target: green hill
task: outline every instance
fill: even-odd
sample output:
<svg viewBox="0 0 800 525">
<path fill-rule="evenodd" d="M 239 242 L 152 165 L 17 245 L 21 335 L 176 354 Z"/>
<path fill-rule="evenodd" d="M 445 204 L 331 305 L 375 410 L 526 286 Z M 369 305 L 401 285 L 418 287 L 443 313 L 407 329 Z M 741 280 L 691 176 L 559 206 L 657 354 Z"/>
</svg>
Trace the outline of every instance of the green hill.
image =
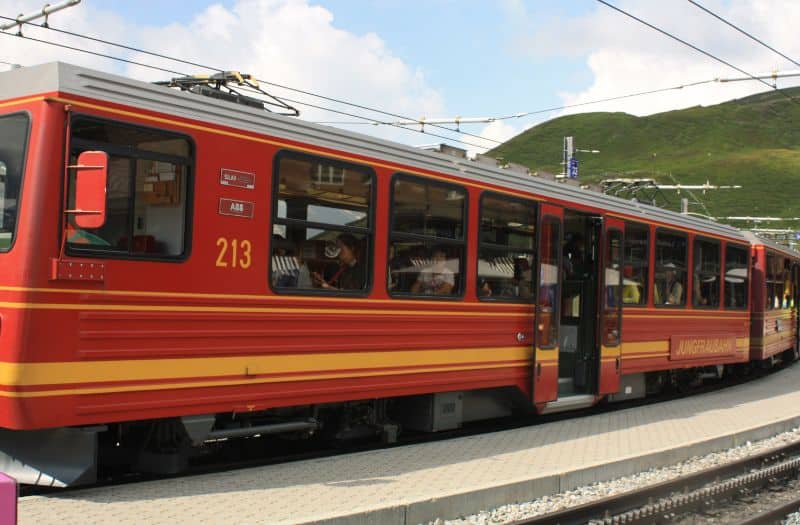
<svg viewBox="0 0 800 525">
<path fill-rule="evenodd" d="M 720 217 L 735 215 L 790 217 L 800 216 L 800 88 L 781 90 L 786 94 L 797 97 L 797 103 L 774 91 L 707 107 L 697 107 L 640 117 L 622 113 L 587 113 L 560 117 L 533 127 L 486 154 L 525 165 L 533 171 L 561 172 L 563 136 L 573 136 L 576 148 L 600 150 L 599 154 L 579 154 L 581 182 L 596 182 L 606 177 L 652 177 L 663 183 L 673 183 L 669 175 L 682 184 L 703 184 L 706 180 L 719 185 L 742 185 L 741 189 L 694 192 L 706 205 L 712 215 Z M 677 210 L 680 198 L 674 191 L 664 191 L 670 202 L 661 204 Z"/>
</svg>

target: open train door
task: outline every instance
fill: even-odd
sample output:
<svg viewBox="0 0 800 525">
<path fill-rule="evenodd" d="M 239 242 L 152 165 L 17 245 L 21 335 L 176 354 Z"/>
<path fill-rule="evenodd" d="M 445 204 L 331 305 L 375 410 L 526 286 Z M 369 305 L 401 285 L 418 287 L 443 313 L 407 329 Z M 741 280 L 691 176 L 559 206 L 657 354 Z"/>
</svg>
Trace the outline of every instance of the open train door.
<svg viewBox="0 0 800 525">
<path fill-rule="evenodd" d="M 622 291 L 624 283 L 623 260 L 624 220 L 608 217 L 604 219 L 602 261 L 601 302 L 602 306 L 599 317 L 599 332 L 601 353 L 599 362 L 598 395 L 612 394 L 619 392 L 622 360 L 621 347 Z"/>
<path fill-rule="evenodd" d="M 535 404 L 541 404 L 558 399 L 558 375 L 560 304 L 562 236 L 563 228 L 563 208 L 546 204 L 541 204 L 540 209 L 538 283 L 537 302 L 535 324 L 535 343 L 533 379 L 533 399 Z"/>
</svg>

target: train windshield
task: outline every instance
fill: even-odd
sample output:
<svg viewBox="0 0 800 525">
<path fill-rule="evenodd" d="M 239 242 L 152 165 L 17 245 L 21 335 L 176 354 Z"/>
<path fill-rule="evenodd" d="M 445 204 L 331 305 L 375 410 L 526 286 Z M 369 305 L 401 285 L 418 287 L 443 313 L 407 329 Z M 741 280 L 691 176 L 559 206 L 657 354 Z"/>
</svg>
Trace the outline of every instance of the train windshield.
<svg viewBox="0 0 800 525">
<path fill-rule="evenodd" d="M 22 176 L 27 144 L 29 121 L 28 115 L 16 114 L 8 116 L 0 117 L 0 251 L 6 251 L 11 247 L 16 226 Z"/>
</svg>

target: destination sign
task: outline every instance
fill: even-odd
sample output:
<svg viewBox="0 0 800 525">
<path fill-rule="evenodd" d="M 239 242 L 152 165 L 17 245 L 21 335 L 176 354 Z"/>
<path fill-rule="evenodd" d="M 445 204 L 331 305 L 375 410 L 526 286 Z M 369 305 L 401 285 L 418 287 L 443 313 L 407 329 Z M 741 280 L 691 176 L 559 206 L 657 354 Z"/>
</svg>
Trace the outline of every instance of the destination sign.
<svg viewBox="0 0 800 525">
<path fill-rule="evenodd" d="M 736 340 L 735 336 L 716 335 L 708 336 L 693 336 L 673 335 L 670 340 L 670 360 L 687 360 L 707 358 L 712 357 L 716 358 L 726 356 L 733 356 L 736 352 Z"/>
<path fill-rule="evenodd" d="M 229 186 L 247 189 L 254 189 L 255 185 L 255 174 L 250 172 L 246 172 L 223 168 L 222 167 L 220 174 L 220 184 L 224 186 Z"/>
</svg>

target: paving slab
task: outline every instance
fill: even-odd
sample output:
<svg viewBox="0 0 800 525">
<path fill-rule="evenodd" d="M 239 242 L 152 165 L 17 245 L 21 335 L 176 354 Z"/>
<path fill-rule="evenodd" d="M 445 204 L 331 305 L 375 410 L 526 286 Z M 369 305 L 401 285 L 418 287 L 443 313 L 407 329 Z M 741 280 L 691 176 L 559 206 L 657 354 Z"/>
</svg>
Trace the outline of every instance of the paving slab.
<svg viewBox="0 0 800 525">
<path fill-rule="evenodd" d="M 585 484 L 635 473 L 766 437 L 800 426 L 800 364 L 737 387 L 684 399 L 494 433 L 423 444 L 213 474 L 48 495 L 20 498 L 18 506 L 19 524 L 102 524 L 259 523 L 389 524 L 410 525 L 440 518 L 451 518 L 502 505 L 568 490 Z"/>
</svg>

